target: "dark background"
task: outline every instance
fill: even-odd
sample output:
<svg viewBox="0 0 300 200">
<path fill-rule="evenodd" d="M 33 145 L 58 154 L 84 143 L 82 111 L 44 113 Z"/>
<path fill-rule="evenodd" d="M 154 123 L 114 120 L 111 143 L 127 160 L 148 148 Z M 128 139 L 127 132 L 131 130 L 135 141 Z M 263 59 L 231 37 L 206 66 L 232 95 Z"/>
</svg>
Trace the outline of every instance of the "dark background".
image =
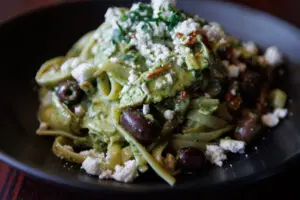
<svg viewBox="0 0 300 200">
<path fill-rule="evenodd" d="M 187 199 L 191 197 L 199 199 L 247 199 L 251 200 L 260 199 L 285 199 L 289 198 L 294 199 L 300 199 L 300 194 L 298 191 L 298 187 L 300 184 L 300 163 L 295 163 L 294 165 L 289 167 L 282 173 L 258 183 L 241 187 L 229 189 L 225 191 L 201 191 L 197 194 L 189 194 L 171 195 L 166 197 L 160 196 L 161 198 L 174 199 Z M 18 199 L 90 199 L 96 199 L 90 194 L 83 194 L 68 188 L 63 188 L 60 186 L 41 182 L 25 175 L 19 172 L 14 172 L 21 176 L 17 193 L 15 196 Z M 268 12 L 289 22 L 300 28 L 300 0 L 225 0 L 249 6 Z M 0 0 L 0 21 L 5 20 L 18 14 L 41 7 L 61 2 L 64 0 Z M 144 199 L 153 198 L 150 193 L 149 195 L 141 197 L 119 197 L 101 196 L 100 199 L 106 198 L 111 199 L 129 198 L 130 199 Z M 4 169 L 10 168 L 1 162 L 0 164 L 0 169 L 3 173 L 7 173 Z M 65 0 L 69 2 L 73 0 Z"/>
</svg>

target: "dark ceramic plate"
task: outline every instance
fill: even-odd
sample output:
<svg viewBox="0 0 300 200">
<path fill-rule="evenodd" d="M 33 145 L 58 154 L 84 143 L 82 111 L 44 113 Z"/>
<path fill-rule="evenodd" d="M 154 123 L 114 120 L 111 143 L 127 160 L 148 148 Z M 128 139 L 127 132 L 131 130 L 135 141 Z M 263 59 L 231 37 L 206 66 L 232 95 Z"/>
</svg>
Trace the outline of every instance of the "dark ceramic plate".
<svg viewBox="0 0 300 200">
<path fill-rule="evenodd" d="M 88 190 L 100 191 L 134 192 L 139 193 L 146 192 L 194 189 L 238 184 L 242 184 L 258 180 L 274 174 L 283 169 L 289 161 L 296 160 L 300 152 L 300 117 L 298 113 L 300 104 L 300 69 L 297 65 L 300 61 L 300 31 L 287 23 L 261 12 L 232 4 L 213 2 L 208 2 L 185 0 L 179 1 L 179 8 L 196 13 L 207 19 L 219 22 L 232 34 L 242 39 L 253 40 L 265 47 L 274 44 L 278 46 L 290 61 L 284 80 L 278 80 L 280 86 L 286 90 L 292 100 L 288 105 L 290 112 L 294 114 L 283 121 L 278 127 L 265 135 L 265 139 L 257 143 L 258 150 L 249 148 L 248 157 L 242 156 L 233 157 L 224 168 L 215 168 L 204 174 L 192 176 L 183 176 L 179 177 L 177 184 L 172 188 L 152 173 L 142 176 L 135 182 L 131 184 L 124 184 L 111 181 L 100 181 L 95 178 L 90 177 L 81 172 L 77 166 L 73 166 L 55 157 L 51 150 L 53 138 L 39 137 L 35 135 L 35 131 L 38 126 L 36 115 L 38 104 L 38 100 L 34 82 L 35 73 L 44 61 L 55 56 L 64 55 L 68 49 L 80 36 L 88 31 L 97 27 L 103 20 L 103 16 L 108 6 L 123 5 L 129 6 L 131 2 L 106 0 L 107 1 L 84 2 L 61 5 L 44 9 L 21 16 L 0 25 L 1 87 L 0 138 L 0 159 L 30 174 L 45 180 Z"/>
</svg>

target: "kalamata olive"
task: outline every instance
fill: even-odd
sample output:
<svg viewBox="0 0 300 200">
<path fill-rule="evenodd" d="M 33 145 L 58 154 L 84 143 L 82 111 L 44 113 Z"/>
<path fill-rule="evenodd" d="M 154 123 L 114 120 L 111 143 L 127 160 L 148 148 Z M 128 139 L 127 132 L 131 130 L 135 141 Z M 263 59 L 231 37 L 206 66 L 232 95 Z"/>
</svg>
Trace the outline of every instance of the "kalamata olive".
<svg viewBox="0 0 300 200">
<path fill-rule="evenodd" d="M 230 60 L 231 58 L 232 49 L 230 45 L 228 44 L 221 44 L 217 47 L 216 52 L 217 56 L 222 60 Z"/>
<path fill-rule="evenodd" d="M 257 135 L 261 128 L 261 126 L 259 122 L 259 118 L 258 115 L 250 111 L 245 111 L 243 114 L 241 119 L 237 122 L 237 126 L 234 135 L 235 139 L 240 140 L 247 142 L 251 142 L 255 137 Z"/>
<path fill-rule="evenodd" d="M 144 117 L 143 113 L 138 109 L 128 109 L 122 112 L 120 121 L 125 130 L 132 134 L 135 138 L 136 139 L 143 144 L 148 144 L 152 142 L 159 133 L 159 129 L 154 122 L 152 122 Z"/>
<path fill-rule="evenodd" d="M 83 92 L 75 81 L 68 80 L 66 81 L 61 83 L 58 87 L 56 91 L 56 93 L 60 100 L 62 102 L 69 105 L 73 105 L 81 101 L 82 98 L 84 93 Z"/>
<path fill-rule="evenodd" d="M 195 148 L 191 147 L 187 147 L 179 150 L 178 151 L 178 163 L 181 168 L 187 171 L 193 171 L 199 169 L 203 167 L 205 163 L 205 156 L 203 152 Z"/>
<path fill-rule="evenodd" d="M 253 102 L 258 96 L 260 92 L 261 82 L 261 76 L 260 74 L 249 69 L 248 69 L 242 74 L 241 78 L 240 87 L 243 99 L 248 102 Z"/>
</svg>

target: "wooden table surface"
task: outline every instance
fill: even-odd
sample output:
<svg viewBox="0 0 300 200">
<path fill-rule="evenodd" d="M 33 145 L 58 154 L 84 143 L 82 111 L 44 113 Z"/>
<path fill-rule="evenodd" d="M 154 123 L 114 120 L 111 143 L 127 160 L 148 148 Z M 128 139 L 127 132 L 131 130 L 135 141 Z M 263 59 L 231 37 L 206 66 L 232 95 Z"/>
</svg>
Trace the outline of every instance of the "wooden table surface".
<svg viewBox="0 0 300 200">
<path fill-rule="evenodd" d="M 52 185 L 33 179 L 3 163 L 0 162 L 0 199 L 31 199 L 52 199 L 95 199 L 85 194 L 77 194 L 74 190 L 63 189 L 59 186 Z M 298 167 L 296 165 L 295 169 L 262 182 L 260 185 L 254 185 L 234 191 L 232 191 L 224 196 L 216 194 L 209 199 L 219 198 L 224 199 L 262 199 L 262 195 L 272 195 L 272 199 L 282 199 L 293 194 L 299 196 L 297 190 L 292 187 L 300 184 L 300 174 L 295 174 L 294 171 L 298 171 Z M 284 19 L 297 26 L 300 27 L 300 0 L 225 0 L 247 5 L 259 9 L 266 11 L 274 15 Z M 7 19 L 23 12 L 56 3 L 63 0 L 0 0 L 0 21 Z"/>
</svg>

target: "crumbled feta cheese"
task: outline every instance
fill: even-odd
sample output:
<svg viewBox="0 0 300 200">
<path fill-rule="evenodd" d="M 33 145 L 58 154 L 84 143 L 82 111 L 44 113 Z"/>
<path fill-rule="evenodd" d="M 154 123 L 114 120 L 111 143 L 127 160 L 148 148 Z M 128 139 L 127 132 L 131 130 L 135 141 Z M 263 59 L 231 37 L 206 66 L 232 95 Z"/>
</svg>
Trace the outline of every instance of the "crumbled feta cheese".
<svg viewBox="0 0 300 200">
<path fill-rule="evenodd" d="M 130 11 L 134 11 L 139 9 L 141 3 L 139 2 L 137 3 L 133 3 L 130 9 Z"/>
<path fill-rule="evenodd" d="M 219 146 L 223 149 L 227 151 L 229 151 L 233 153 L 238 153 L 243 154 L 245 150 L 246 143 L 243 141 L 228 139 L 221 139 L 220 142 Z"/>
<path fill-rule="evenodd" d="M 231 89 L 230 92 L 233 96 L 236 96 L 236 90 L 235 89 Z"/>
<path fill-rule="evenodd" d="M 83 116 L 85 114 L 85 110 L 84 110 L 83 106 L 79 105 L 76 105 L 74 108 L 74 113 L 78 116 Z"/>
<path fill-rule="evenodd" d="M 91 50 L 92 54 L 95 55 L 96 55 L 98 50 L 98 46 L 96 45 L 94 45 Z"/>
<path fill-rule="evenodd" d="M 173 84 L 173 80 L 171 74 L 169 73 L 165 75 L 166 78 L 168 83 L 171 84 Z"/>
<path fill-rule="evenodd" d="M 110 47 L 105 49 L 104 52 L 105 55 L 110 56 L 111 56 L 112 53 L 116 50 L 116 46 L 115 45 L 111 45 Z"/>
<path fill-rule="evenodd" d="M 69 151 L 73 152 L 74 150 L 72 146 L 68 145 L 63 145 L 63 147 Z"/>
<path fill-rule="evenodd" d="M 230 65 L 228 68 L 228 76 L 232 78 L 235 78 L 239 76 L 239 72 L 240 70 L 238 69 L 240 68 L 234 65 Z"/>
<path fill-rule="evenodd" d="M 279 119 L 285 118 L 287 116 L 288 112 L 288 110 L 286 109 L 278 108 L 274 110 L 273 113 L 268 113 L 262 116 L 261 121 L 262 119 L 263 124 L 269 127 L 274 127 L 279 123 Z"/>
<path fill-rule="evenodd" d="M 136 161 L 134 160 L 130 160 L 126 162 L 125 161 L 124 166 L 117 165 L 115 168 L 115 171 L 113 175 L 112 176 L 114 179 L 118 181 L 127 183 L 128 182 L 132 182 L 138 175 L 137 167 L 136 165 Z"/>
<path fill-rule="evenodd" d="M 187 36 L 196 31 L 200 29 L 200 27 L 199 23 L 195 22 L 192 18 L 190 18 L 186 20 L 182 22 L 181 22 L 176 26 L 174 30 L 176 34 L 177 33 L 181 33 L 185 35 L 186 36 Z"/>
<path fill-rule="evenodd" d="M 264 57 L 266 61 L 269 65 L 274 66 L 279 65 L 282 61 L 282 54 L 276 46 L 271 46 L 267 48 L 265 52 Z"/>
<path fill-rule="evenodd" d="M 142 111 L 144 115 L 146 115 L 150 113 L 150 108 L 149 104 L 144 104 L 143 107 Z"/>
<path fill-rule="evenodd" d="M 150 92 L 146 84 L 147 83 L 143 83 L 141 86 L 142 89 L 145 94 L 149 94 Z"/>
<path fill-rule="evenodd" d="M 225 36 L 225 34 L 220 25 L 220 24 L 213 22 L 212 21 L 209 25 L 205 25 L 203 28 L 203 30 L 206 34 L 209 40 L 212 41 L 216 41 L 214 42 L 218 41 Z"/>
<path fill-rule="evenodd" d="M 114 63 L 120 62 L 118 61 L 120 60 L 116 57 L 112 57 L 111 59 L 110 57 L 110 61 Z"/>
<path fill-rule="evenodd" d="M 279 122 L 279 118 L 277 116 L 272 113 L 267 113 L 269 114 L 266 114 L 262 116 L 262 120 L 263 124 L 269 127 L 275 127 Z"/>
<path fill-rule="evenodd" d="M 110 170 L 105 170 L 104 172 L 103 170 L 99 176 L 99 179 L 111 179 L 112 177 L 112 171 Z"/>
<path fill-rule="evenodd" d="M 90 80 L 92 78 L 95 71 L 95 66 L 89 63 L 82 63 L 77 67 L 74 69 L 73 69 L 71 73 L 74 79 L 80 84 L 81 84 L 86 81 Z"/>
<path fill-rule="evenodd" d="M 287 116 L 288 112 L 288 110 L 286 109 L 278 108 L 274 110 L 273 113 L 273 114 L 279 118 L 285 118 Z"/>
<path fill-rule="evenodd" d="M 169 4 L 174 5 L 176 4 L 176 1 L 174 0 L 152 0 L 151 3 L 152 3 L 153 11 L 153 17 L 156 18 L 160 15 L 158 14 L 164 14 L 163 17 L 168 14 L 169 14 L 168 9 Z M 162 8 L 165 12 L 166 13 L 161 13 Z"/>
<path fill-rule="evenodd" d="M 227 159 L 227 158 L 226 154 L 225 154 L 223 149 L 217 145 L 207 145 L 206 148 L 205 154 L 208 160 L 210 160 L 211 163 L 215 164 L 220 167 L 223 165 L 223 161 Z"/>
<path fill-rule="evenodd" d="M 100 160 L 97 158 L 91 157 L 87 157 L 83 162 L 81 168 L 85 170 L 86 172 L 87 173 L 93 175 L 97 175 L 101 174 L 102 171 L 100 165 Z"/>
<path fill-rule="evenodd" d="M 138 76 L 136 75 L 134 70 L 130 70 L 129 74 L 128 81 L 129 84 L 133 84 L 138 78 Z"/>
<path fill-rule="evenodd" d="M 160 79 L 155 82 L 155 87 L 156 89 L 160 89 L 164 86 L 167 85 L 167 81 L 163 79 Z"/>
<path fill-rule="evenodd" d="M 136 26 L 136 30 L 135 39 L 130 40 L 131 44 L 135 45 L 140 52 L 147 60 L 146 59 L 146 64 L 151 67 L 156 63 L 163 62 L 164 62 L 170 57 L 171 53 L 168 47 L 162 44 L 158 43 L 153 43 L 150 33 L 148 32 L 143 31 L 142 28 L 145 24 L 145 22 L 141 22 Z"/>
<path fill-rule="evenodd" d="M 174 118 L 175 112 L 171 110 L 166 110 L 165 112 L 164 110 L 164 115 L 165 119 L 170 120 L 172 120 Z"/>
<path fill-rule="evenodd" d="M 119 9 L 121 8 L 114 7 L 110 7 L 105 14 L 105 21 L 110 24 L 114 27 L 117 27 L 117 21 L 121 18 L 122 14 L 121 10 Z"/>
<path fill-rule="evenodd" d="M 257 46 L 256 45 L 253 41 L 247 41 L 249 42 L 244 42 L 243 45 L 243 47 L 248 53 L 253 54 L 257 54 L 258 50 Z"/>
</svg>

